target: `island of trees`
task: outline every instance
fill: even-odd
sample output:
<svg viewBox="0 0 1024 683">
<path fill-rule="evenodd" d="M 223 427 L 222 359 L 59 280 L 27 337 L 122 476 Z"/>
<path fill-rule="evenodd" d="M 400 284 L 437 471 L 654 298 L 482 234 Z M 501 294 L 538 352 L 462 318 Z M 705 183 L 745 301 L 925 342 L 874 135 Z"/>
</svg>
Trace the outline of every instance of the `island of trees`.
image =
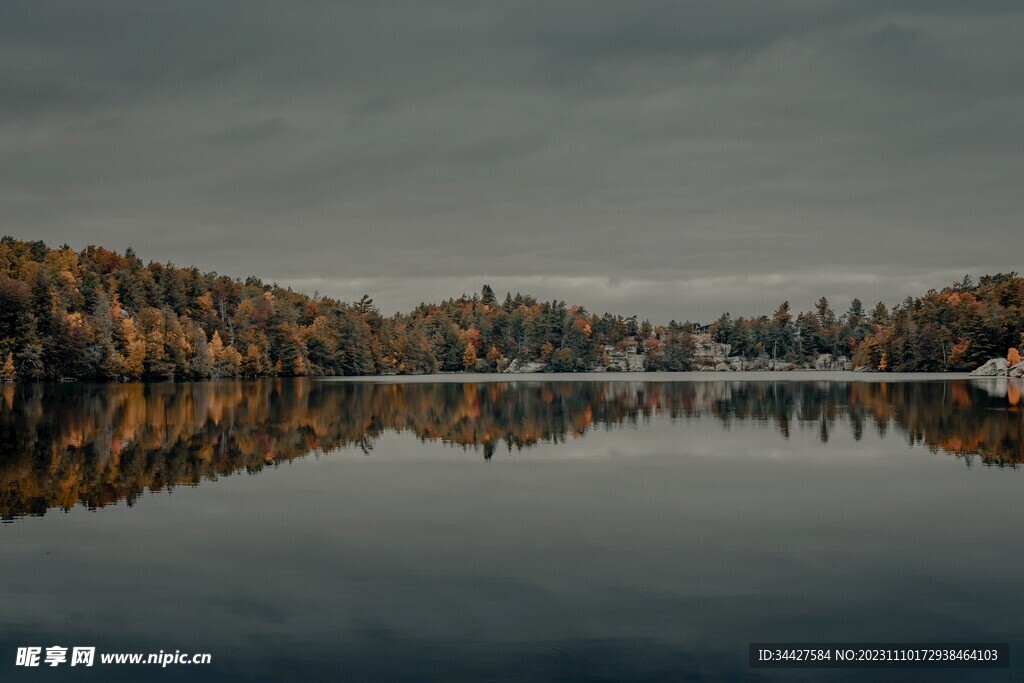
<svg viewBox="0 0 1024 683">
<path fill-rule="evenodd" d="M 785 301 L 769 315 L 733 318 L 727 313 L 705 326 L 672 321 L 663 325 L 607 313 L 598 316 L 582 307 L 510 293 L 500 300 L 486 284 L 480 293 L 418 306 L 410 312 L 383 316 L 367 295 L 355 303 L 301 293 L 250 277 L 242 279 L 154 262 L 144 263 L 130 248 L 121 253 L 92 245 L 80 250 L 5 237 L 0 240 L 0 378 L 33 381 L 73 378 L 108 380 L 269 376 L 420 374 L 447 371 L 499 372 L 529 364 L 550 372 L 584 372 L 608 366 L 608 352 L 636 348 L 646 370 L 695 370 L 701 362 L 697 349 L 702 341 L 730 345 L 732 354 L 744 359 L 769 358 L 805 367 L 823 354 L 850 357 L 853 366 L 880 371 L 959 371 L 971 369 L 996 356 L 1019 362 L 1018 348 L 1024 343 L 1024 279 L 1015 272 L 967 278 L 944 289 L 909 298 L 891 308 L 880 302 L 869 310 L 856 298 L 847 311 L 837 313 L 823 296 L 809 312 L 794 312 Z"/>
</svg>

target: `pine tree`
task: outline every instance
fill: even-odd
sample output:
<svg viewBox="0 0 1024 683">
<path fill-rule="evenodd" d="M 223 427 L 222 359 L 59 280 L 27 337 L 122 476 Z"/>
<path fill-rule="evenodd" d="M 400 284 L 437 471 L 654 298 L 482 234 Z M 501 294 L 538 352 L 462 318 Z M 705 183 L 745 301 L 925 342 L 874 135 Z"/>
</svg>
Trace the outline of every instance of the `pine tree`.
<svg viewBox="0 0 1024 683">
<path fill-rule="evenodd" d="M 865 314 L 862 302 L 859 298 L 853 298 L 849 307 L 847 314 L 847 321 L 849 325 L 855 328 L 860 327 L 863 323 L 865 319 Z"/>
<path fill-rule="evenodd" d="M 835 323 L 835 315 L 831 308 L 827 298 L 823 296 L 816 302 L 815 306 L 820 325 L 824 328 L 826 328 Z"/>
<path fill-rule="evenodd" d="M 795 348 L 791 309 L 788 301 L 784 301 L 774 312 L 769 333 L 767 350 L 773 358 L 785 358 L 790 356 Z"/>
<path fill-rule="evenodd" d="M 889 313 L 885 303 L 879 301 L 872 310 L 870 317 L 871 323 L 875 325 L 886 326 L 889 321 Z"/>
<path fill-rule="evenodd" d="M 970 346 L 965 357 L 969 364 L 975 367 L 984 363 L 993 358 L 1002 356 L 998 341 L 998 327 L 989 311 L 985 310 L 972 315 L 967 327 L 967 337 L 970 341 Z"/>
<path fill-rule="evenodd" d="M 482 288 L 481 297 L 481 303 L 489 306 L 493 306 L 496 302 L 496 298 L 492 288 L 488 284 L 484 284 Z"/>
</svg>

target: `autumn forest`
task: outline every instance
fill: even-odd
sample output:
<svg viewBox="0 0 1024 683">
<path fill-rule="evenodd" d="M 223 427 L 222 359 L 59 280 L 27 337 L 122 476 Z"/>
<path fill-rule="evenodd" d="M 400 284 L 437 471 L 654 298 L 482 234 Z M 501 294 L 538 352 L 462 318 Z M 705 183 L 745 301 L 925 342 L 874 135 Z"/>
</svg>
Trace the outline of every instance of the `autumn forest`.
<svg viewBox="0 0 1024 683">
<path fill-rule="evenodd" d="M 855 298 L 847 311 L 836 312 L 823 296 L 809 312 L 795 312 L 787 301 L 763 316 L 734 318 L 727 314 L 700 328 L 688 322 L 657 324 L 619 315 L 593 313 L 582 307 L 510 293 L 501 298 L 486 284 L 478 294 L 418 305 L 412 312 L 384 316 L 368 295 L 353 303 L 300 293 L 250 277 L 244 279 L 143 260 L 128 248 L 123 254 L 93 245 L 80 250 L 3 237 L 0 243 L 0 375 L 7 380 L 35 381 L 71 378 L 106 380 L 147 380 L 250 376 L 297 376 L 407 374 L 459 371 L 498 372 L 517 362 L 537 362 L 548 372 L 583 372 L 606 365 L 608 349 L 638 348 L 647 370 L 696 370 L 695 332 L 705 333 L 743 358 L 774 357 L 802 366 L 824 353 L 852 358 L 852 365 L 882 371 L 967 371 L 994 357 L 1018 358 L 1024 332 L 1024 278 L 1012 273 L 970 278 L 890 307 L 881 302 L 869 309 Z"/>
</svg>

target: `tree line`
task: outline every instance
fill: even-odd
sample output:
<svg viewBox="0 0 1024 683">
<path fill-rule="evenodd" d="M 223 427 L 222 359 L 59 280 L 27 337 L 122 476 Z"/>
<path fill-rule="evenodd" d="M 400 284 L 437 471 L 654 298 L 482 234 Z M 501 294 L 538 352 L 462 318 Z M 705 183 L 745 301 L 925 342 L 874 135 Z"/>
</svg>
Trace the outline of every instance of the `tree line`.
<svg viewBox="0 0 1024 683">
<path fill-rule="evenodd" d="M 252 376 L 419 374 L 446 371 L 502 372 L 515 362 L 539 361 L 548 372 L 579 372 L 609 365 L 608 350 L 638 349 L 648 370 L 694 370 L 698 332 L 706 332 L 716 341 L 732 345 L 733 354 L 749 358 L 768 356 L 800 364 L 822 353 L 853 356 L 855 363 L 881 370 L 962 370 L 1003 354 L 1020 343 L 1024 325 L 1024 280 L 1013 273 L 982 277 L 976 285 L 967 278 L 952 287 L 889 309 L 881 303 L 867 313 L 857 299 L 843 315 L 837 315 L 823 297 L 813 312 L 795 314 L 785 302 L 770 316 L 733 319 L 726 313 L 705 329 L 674 321 L 656 326 L 632 316 L 592 313 L 581 307 L 509 292 L 500 300 L 489 285 L 476 294 L 419 306 L 409 313 L 382 314 L 367 295 L 355 303 L 301 293 L 250 277 L 242 279 L 154 262 L 144 263 L 131 248 L 121 253 L 93 245 L 80 250 L 3 237 L 0 245 L 0 377 L 28 381 L 74 378 L 105 380 L 144 380 Z"/>
<path fill-rule="evenodd" d="M 983 276 L 976 282 L 968 276 L 941 291 L 931 290 L 921 297 L 909 297 L 891 309 L 880 301 L 868 312 L 860 299 L 854 299 L 846 312 L 837 315 L 825 297 L 820 298 L 811 312 L 794 313 L 785 301 L 768 316 L 733 319 L 725 313 L 710 326 L 715 340 L 733 345 L 733 353 L 749 358 L 765 354 L 799 364 L 808 362 L 821 354 L 851 357 L 852 367 L 865 367 L 880 371 L 970 371 L 992 358 L 1005 357 L 1011 365 L 1021 361 L 1018 349 L 1024 342 L 1024 279 L 1014 272 Z"/>
<path fill-rule="evenodd" d="M 0 360 L 3 376 L 32 381 L 64 378 L 121 379 L 206 378 L 210 377 L 411 374 L 464 370 L 493 371 L 505 369 L 514 359 L 543 361 L 551 371 L 586 371 L 600 362 L 605 345 L 654 334 L 649 324 L 618 316 L 598 316 L 560 301 L 541 302 L 530 296 L 509 294 L 500 302 L 488 285 L 478 294 L 420 306 L 408 314 L 383 315 L 368 296 L 352 303 L 318 295 L 309 296 L 249 276 L 246 280 L 156 262 L 144 263 L 131 248 L 121 253 L 92 245 L 78 251 L 5 237 L 0 240 Z"/>
</svg>

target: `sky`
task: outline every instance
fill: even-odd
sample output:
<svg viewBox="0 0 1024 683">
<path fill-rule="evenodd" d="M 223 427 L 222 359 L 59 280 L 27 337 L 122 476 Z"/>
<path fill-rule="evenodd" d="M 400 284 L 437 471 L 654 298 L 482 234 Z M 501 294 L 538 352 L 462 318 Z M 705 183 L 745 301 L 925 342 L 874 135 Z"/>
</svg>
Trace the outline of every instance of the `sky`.
<svg viewBox="0 0 1024 683">
<path fill-rule="evenodd" d="M 840 309 L 853 297 L 890 303 L 974 275 L 1018 269 L 1024 172 L 1024 4 L 1013 0 L 579 1 L 390 1 L 299 2 L 177 0 L 173 2 L 8 0 L 0 5 L 0 233 L 57 244 L 133 247 L 143 259 L 186 265 L 348 299 L 369 293 L 385 313 L 491 286 L 500 294 L 510 290 L 664 322 L 768 312 L 784 299 L 803 310 L 824 294 Z"/>
</svg>

